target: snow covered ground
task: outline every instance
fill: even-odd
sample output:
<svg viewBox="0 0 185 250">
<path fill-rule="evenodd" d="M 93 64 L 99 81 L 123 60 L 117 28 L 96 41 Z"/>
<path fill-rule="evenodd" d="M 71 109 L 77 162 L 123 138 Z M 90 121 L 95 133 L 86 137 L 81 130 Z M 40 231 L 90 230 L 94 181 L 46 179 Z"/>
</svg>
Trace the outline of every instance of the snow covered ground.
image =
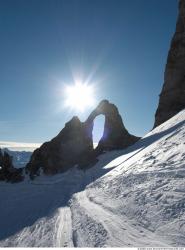
<svg viewBox="0 0 185 250">
<path fill-rule="evenodd" d="M 154 246 L 185 246 L 185 110 L 149 133 L 134 145 L 122 151 L 114 151 L 101 155 L 97 164 L 92 168 L 85 171 L 75 168 L 65 173 L 49 177 L 42 176 L 31 182 L 27 177 L 24 182 L 15 184 L 0 182 L 0 246 L 9 246 L 30 247 L 34 246 L 61 247 L 123 247 Z"/>
</svg>

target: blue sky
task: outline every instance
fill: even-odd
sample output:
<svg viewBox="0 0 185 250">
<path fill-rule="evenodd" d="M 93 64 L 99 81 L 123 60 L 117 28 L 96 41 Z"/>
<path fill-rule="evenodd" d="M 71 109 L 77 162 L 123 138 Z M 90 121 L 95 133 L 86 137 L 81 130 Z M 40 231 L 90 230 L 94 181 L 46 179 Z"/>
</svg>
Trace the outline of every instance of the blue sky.
<svg viewBox="0 0 185 250">
<path fill-rule="evenodd" d="M 91 76 L 91 82 L 96 84 L 96 105 L 102 99 L 107 99 L 117 105 L 126 127 L 133 134 L 142 136 L 153 127 L 154 117 L 158 102 L 158 96 L 161 90 L 167 55 L 171 39 L 175 29 L 178 6 L 178 0 L 64 0 L 0 0 L 0 104 L 1 108 L 0 125 L 0 140 L 28 142 L 43 142 L 50 139 L 58 133 L 73 115 L 78 115 L 83 121 L 92 109 L 88 109 L 83 114 L 63 108 L 63 94 L 64 84 L 72 84 L 74 75 L 80 75 L 83 80 Z"/>
</svg>

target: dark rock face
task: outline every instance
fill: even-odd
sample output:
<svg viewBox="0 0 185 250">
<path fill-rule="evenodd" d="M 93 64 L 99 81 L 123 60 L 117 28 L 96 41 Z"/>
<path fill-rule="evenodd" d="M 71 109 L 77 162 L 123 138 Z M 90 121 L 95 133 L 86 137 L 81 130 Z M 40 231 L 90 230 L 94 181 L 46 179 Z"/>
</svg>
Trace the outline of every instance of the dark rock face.
<svg viewBox="0 0 185 250">
<path fill-rule="evenodd" d="M 31 177 L 34 177 L 37 173 L 38 175 L 41 168 L 45 174 L 54 174 L 58 172 L 64 171 L 77 164 L 82 160 L 84 155 L 88 155 L 93 149 L 93 144 L 91 138 L 87 136 L 85 124 L 81 123 L 78 117 L 73 117 L 67 124 L 66 122 L 64 129 L 54 138 L 50 141 L 43 144 L 40 148 L 35 150 L 32 155 L 29 163 L 28 163 L 26 168 L 30 174 Z"/>
<path fill-rule="evenodd" d="M 86 122 L 88 129 L 89 127 L 91 137 L 92 139 L 92 134 L 94 122 L 94 120 L 97 116 L 101 114 L 105 116 L 105 122 L 103 135 L 99 142 L 98 147 L 97 145 L 96 151 L 97 151 L 101 152 L 105 150 L 122 149 L 127 147 L 131 145 L 136 142 L 139 138 L 135 136 L 129 134 L 124 125 L 121 117 L 116 106 L 114 104 L 110 103 L 106 100 L 102 100 L 95 110 L 91 113 Z"/>
<path fill-rule="evenodd" d="M 139 138 L 129 134 L 125 128 L 122 121 L 121 117 L 116 106 L 110 103 L 106 99 L 99 104 L 97 108 L 93 111 L 85 122 L 81 122 L 78 117 L 74 117 L 69 121 L 58 135 L 50 141 L 43 144 L 40 148 L 35 150 L 32 155 L 29 163 L 27 164 L 26 169 L 32 179 L 39 174 L 41 169 L 45 174 L 54 174 L 58 172 L 63 172 L 76 165 L 82 168 L 91 166 L 97 161 L 96 157 L 103 151 L 108 150 L 119 149 L 127 147 L 136 142 Z M 105 123 L 103 136 L 100 141 L 95 151 L 93 148 L 93 140 L 92 135 L 94 120 L 100 114 L 105 115 Z"/>
<path fill-rule="evenodd" d="M 12 157 L 6 152 L 2 153 L 1 148 L 0 151 L 0 181 L 4 181 L 11 182 L 13 183 L 22 181 L 25 178 L 22 175 L 22 169 L 15 169 L 12 163 Z"/>
<path fill-rule="evenodd" d="M 185 108 L 185 0 L 180 0 L 179 5 L 179 14 L 176 26 L 176 30 L 172 40 L 170 50 L 168 56 L 165 72 L 164 79 L 164 83 L 161 94 L 160 93 L 159 105 L 155 115 L 155 122 L 154 127 L 155 127 L 161 124 L 172 117 L 180 111 Z"/>
</svg>

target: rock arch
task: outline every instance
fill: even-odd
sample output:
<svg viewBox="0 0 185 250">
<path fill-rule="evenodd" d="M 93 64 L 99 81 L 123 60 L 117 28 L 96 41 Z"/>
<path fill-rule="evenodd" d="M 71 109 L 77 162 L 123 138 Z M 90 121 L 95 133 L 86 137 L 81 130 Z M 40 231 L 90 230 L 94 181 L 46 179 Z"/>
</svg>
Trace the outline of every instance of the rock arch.
<svg viewBox="0 0 185 250">
<path fill-rule="evenodd" d="M 139 138 L 130 134 L 129 134 L 124 125 L 121 117 L 119 113 L 118 108 L 107 100 L 102 100 L 99 104 L 95 110 L 90 114 L 85 123 L 88 130 L 89 135 L 91 135 L 91 140 L 92 138 L 92 133 L 93 129 L 94 121 L 97 116 L 101 114 L 105 116 L 105 120 L 104 129 L 103 135 L 98 144 L 96 151 L 102 152 L 104 150 L 122 149 L 129 146 L 137 141 Z"/>
<path fill-rule="evenodd" d="M 29 162 L 26 167 L 27 172 L 29 173 L 31 178 L 33 178 L 39 174 L 41 168 L 45 174 L 54 174 L 58 172 L 62 172 L 67 170 L 75 165 L 79 165 L 81 167 L 86 167 L 90 164 L 94 164 L 96 160 L 97 155 L 105 151 L 109 150 L 126 148 L 136 142 L 140 138 L 129 134 L 124 125 L 121 117 L 116 106 L 110 103 L 106 100 L 102 100 L 97 107 L 89 116 L 85 122 L 81 122 L 78 117 L 73 117 L 70 121 L 65 124 L 65 126 L 57 136 L 50 141 L 45 143 L 39 148 L 34 151 Z M 98 144 L 95 150 L 93 147 L 93 137 L 92 133 L 94 124 L 94 119 L 102 113 L 105 117 L 105 122 L 103 135 Z"/>
</svg>

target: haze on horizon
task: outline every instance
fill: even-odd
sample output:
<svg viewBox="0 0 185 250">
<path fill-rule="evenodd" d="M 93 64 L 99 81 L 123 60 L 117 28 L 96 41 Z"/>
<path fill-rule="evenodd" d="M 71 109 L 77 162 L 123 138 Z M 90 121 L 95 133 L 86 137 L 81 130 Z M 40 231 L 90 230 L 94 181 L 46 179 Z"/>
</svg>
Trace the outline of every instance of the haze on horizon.
<svg viewBox="0 0 185 250">
<path fill-rule="evenodd" d="M 118 107 L 124 123 L 130 133 L 141 136 L 152 128 L 154 120 L 154 114 L 157 107 L 158 98 L 163 82 L 163 77 L 170 40 L 174 32 L 177 15 L 178 5 L 178 0 L 137 0 L 133 1 L 127 0 L 94 1 L 72 0 L 35 0 L 31 1 L 15 0 L 1 0 L 0 5 L 0 28 L 1 32 L 0 53 L 0 103 L 1 107 L 0 130 L 0 137 L 1 141 L 43 142 L 50 139 L 58 133 L 73 115 L 77 115 L 84 121 L 93 108 L 103 99 L 107 99 Z M 81 113 L 64 107 L 64 86 L 74 84 L 74 78 L 95 85 L 96 95 L 94 107 L 88 107 Z M 102 121 L 100 118 L 97 124 L 102 125 Z M 99 130 L 94 137 L 98 137 Z"/>
</svg>

